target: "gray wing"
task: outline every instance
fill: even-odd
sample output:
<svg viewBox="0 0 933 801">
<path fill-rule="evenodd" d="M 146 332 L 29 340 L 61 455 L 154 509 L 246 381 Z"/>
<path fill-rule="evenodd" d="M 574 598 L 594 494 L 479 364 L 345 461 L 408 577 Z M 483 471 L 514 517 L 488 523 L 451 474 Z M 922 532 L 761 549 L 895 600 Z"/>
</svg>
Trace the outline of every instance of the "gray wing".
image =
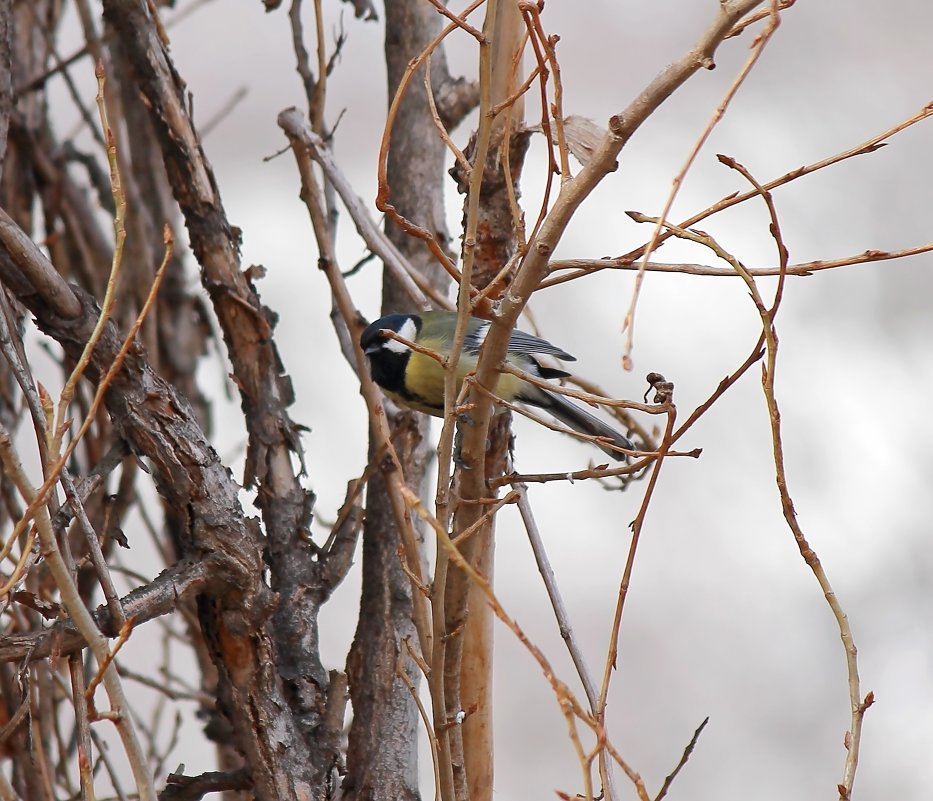
<svg viewBox="0 0 933 801">
<path fill-rule="evenodd" d="M 575 357 L 545 340 L 527 333 L 520 330 L 514 330 L 510 339 L 508 350 L 512 353 L 543 354 L 551 355 L 563 360 L 576 361 Z"/>
<path fill-rule="evenodd" d="M 514 354 L 542 354 L 551 355 L 567 361 L 576 361 L 575 357 L 545 340 L 520 330 L 514 330 L 509 341 L 508 352 Z M 471 352 L 477 353 L 485 340 L 490 325 L 489 321 L 473 318 L 469 327 L 464 344 L 466 349 Z"/>
</svg>

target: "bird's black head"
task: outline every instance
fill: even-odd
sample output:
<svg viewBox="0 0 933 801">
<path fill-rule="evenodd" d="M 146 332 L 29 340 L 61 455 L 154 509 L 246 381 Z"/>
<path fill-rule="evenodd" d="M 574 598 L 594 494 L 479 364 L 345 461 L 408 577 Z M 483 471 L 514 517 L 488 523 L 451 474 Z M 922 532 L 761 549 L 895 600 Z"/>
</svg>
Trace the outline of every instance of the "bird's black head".
<svg viewBox="0 0 933 801">
<path fill-rule="evenodd" d="M 404 393 L 405 371 L 411 350 L 408 346 L 381 333 L 384 330 L 390 330 L 410 341 L 417 339 L 421 326 L 421 319 L 416 315 L 395 313 L 388 315 L 372 323 L 365 329 L 360 338 L 360 345 L 364 353 L 369 359 L 373 380 L 384 389 L 396 393 Z"/>
</svg>

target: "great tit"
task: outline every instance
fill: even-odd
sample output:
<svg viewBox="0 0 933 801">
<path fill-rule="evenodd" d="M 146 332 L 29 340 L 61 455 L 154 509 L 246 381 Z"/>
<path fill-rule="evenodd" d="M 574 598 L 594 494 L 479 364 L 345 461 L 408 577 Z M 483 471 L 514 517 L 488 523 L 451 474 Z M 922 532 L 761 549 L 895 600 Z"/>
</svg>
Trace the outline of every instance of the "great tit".
<svg viewBox="0 0 933 801">
<path fill-rule="evenodd" d="M 416 314 L 390 314 L 370 324 L 361 335 L 360 346 L 368 358 L 373 379 L 390 398 L 406 407 L 441 418 L 444 411 L 444 369 L 438 361 L 383 333 L 385 329 L 396 333 L 401 337 L 443 357 L 449 353 L 455 335 L 456 313 L 444 311 L 429 311 Z M 510 373 L 501 373 L 495 391 L 497 396 L 507 401 L 517 401 L 544 409 L 573 430 L 586 435 L 604 438 L 616 447 L 632 450 L 634 446 L 629 439 L 559 394 L 542 389 Z M 576 358 L 547 341 L 519 330 L 513 330 L 508 346 L 507 362 L 543 380 L 569 376 L 567 372 L 541 365 L 532 354 L 544 354 L 571 361 Z M 457 392 L 465 377 L 476 369 L 479 352 L 490 326 L 488 321 L 470 317 L 457 371 Z M 626 455 L 608 445 L 594 443 L 613 459 L 625 461 Z"/>
</svg>

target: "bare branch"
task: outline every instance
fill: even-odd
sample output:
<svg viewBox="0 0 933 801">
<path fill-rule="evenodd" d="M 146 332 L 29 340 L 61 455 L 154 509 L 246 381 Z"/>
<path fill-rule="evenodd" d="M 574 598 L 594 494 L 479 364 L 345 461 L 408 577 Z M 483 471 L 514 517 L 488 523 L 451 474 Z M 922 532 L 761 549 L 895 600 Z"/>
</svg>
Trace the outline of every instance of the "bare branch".
<svg viewBox="0 0 933 801">
<path fill-rule="evenodd" d="M 655 797 L 654 801 L 660 801 L 664 798 L 673 782 L 681 770 L 686 764 L 692 754 L 698 740 L 709 721 L 709 717 L 706 717 L 695 731 L 690 741 L 684 750 L 680 760 L 673 770 L 665 779 L 658 793 Z"/>
<path fill-rule="evenodd" d="M 249 790 L 252 786 L 252 781 L 249 770 L 245 767 L 230 771 L 222 772 L 209 772 L 194 776 L 186 776 L 181 773 L 185 766 L 180 766 L 177 772 L 170 774 L 166 777 L 166 786 L 159 794 L 158 801 L 198 801 L 209 793 Z"/>
<path fill-rule="evenodd" d="M 733 267 L 721 267 L 692 263 L 664 263 L 651 261 L 644 263 L 628 257 L 599 259 L 573 259 L 552 261 L 550 265 L 552 271 L 565 270 L 575 270 L 574 274 L 549 278 L 542 287 L 549 287 L 606 269 L 613 269 L 625 271 L 635 271 L 642 269 L 646 272 L 672 273 L 696 276 L 739 278 Z M 933 251 L 933 243 L 926 244 L 894 251 L 868 250 L 862 253 L 836 259 L 820 260 L 788 265 L 784 275 L 807 277 L 819 272 L 846 266 L 877 263 L 882 261 L 897 260 Z M 747 268 L 749 275 L 756 277 L 777 276 L 781 274 L 780 266 Z M 637 222 L 656 223 L 660 218 L 628 212 Z M 662 224 L 669 229 L 667 222 Z"/>
<path fill-rule="evenodd" d="M 333 185 L 344 204 L 360 235 L 373 253 L 377 254 L 396 279 L 407 291 L 412 300 L 423 308 L 428 308 L 428 297 L 436 308 L 451 308 L 450 302 L 430 286 L 429 282 L 404 258 L 371 218 L 363 202 L 356 194 L 338 167 L 322 139 L 310 129 L 297 109 L 291 108 L 280 113 L 278 123 L 289 137 L 302 142 L 311 156 L 321 167 L 326 177 Z"/>
<path fill-rule="evenodd" d="M 68 319 L 73 319 L 81 313 L 81 306 L 64 280 L 45 256 L 33 242 L 4 210 L 0 208 L 0 242 L 11 262 L 16 266 L 35 292 L 59 315 Z"/>
<path fill-rule="evenodd" d="M 127 615 L 136 618 L 138 624 L 173 612 L 183 598 L 203 591 L 217 566 L 211 561 L 194 560 L 181 562 L 164 571 L 150 583 L 134 590 L 120 599 L 121 605 Z M 47 658 L 53 652 L 64 654 L 74 653 L 86 647 L 87 643 L 72 621 L 66 619 L 34 633 L 6 635 L 0 643 L 0 662 L 30 661 Z M 100 606 L 93 615 L 96 627 L 106 634 L 116 636 L 117 628 L 106 606 Z"/>
<path fill-rule="evenodd" d="M 717 18 L 691 49 L 650 83 L 624 112 L 610 119 L 608 132 L 589 161 L 572 181 L 562 186 L 558 198 L 544 221 L 492 323 L 486 337 L 476 376 L 477 383 L 491 390 L 497 382 L 498 366 L 504 359 L 511 333 L 523 308 L 548 272 L 548 260 L 576 209 L 592 191 L 616 166 L 616 157 L 630 137 L 655 109 L 699 69 L 709 67 L 716 49 L 733 26 L 747 13 L 759 4 L 760 0 L 735 0 L 721 3 Z M 488 404 L 480 404 L 473 419 L 475 423 L 465 434 L 462 449 L 465 454 L 484 452 L 491 409 Z M 482 471 L 475 470 L 478 482 L 483 480 Z"/>
</svg>

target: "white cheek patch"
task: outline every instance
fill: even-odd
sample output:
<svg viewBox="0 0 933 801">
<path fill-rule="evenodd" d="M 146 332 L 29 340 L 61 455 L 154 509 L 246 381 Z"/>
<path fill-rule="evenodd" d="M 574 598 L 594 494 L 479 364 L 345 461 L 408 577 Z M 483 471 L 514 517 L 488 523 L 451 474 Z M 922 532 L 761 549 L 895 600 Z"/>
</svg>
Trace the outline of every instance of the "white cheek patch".
<svg viewBox="0 0 933 801">
<path fill-rule="evenodd" d="M 417 327 L 415 323 L 412 319 L 407 319 L 398 331 L 398 335 L 410 341 L 414 342 L 417 336 Z M 385 343 L 384 348 L 391 352 L 399 354 L 408 352 L 412 349 L 407 345 L 395 339 L 388 339 Z"/>
</svg>

